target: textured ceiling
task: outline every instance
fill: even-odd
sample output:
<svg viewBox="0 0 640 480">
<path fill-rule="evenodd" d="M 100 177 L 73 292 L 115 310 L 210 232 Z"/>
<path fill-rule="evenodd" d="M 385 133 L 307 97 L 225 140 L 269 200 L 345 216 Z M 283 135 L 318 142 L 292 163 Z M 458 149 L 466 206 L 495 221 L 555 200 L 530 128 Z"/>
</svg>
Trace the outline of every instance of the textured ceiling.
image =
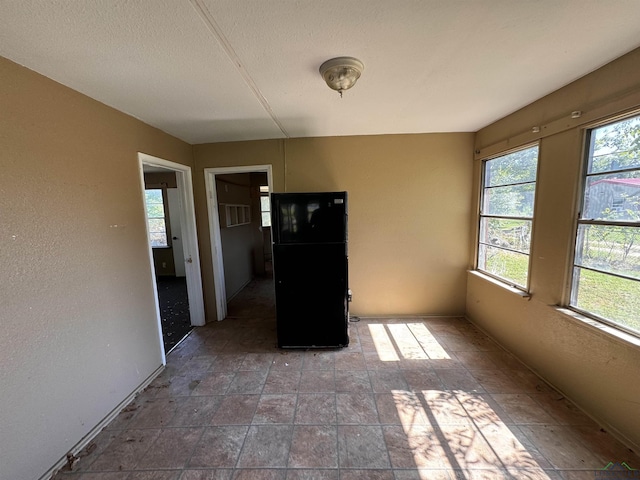
<svg viewBox="0 0 640 480">
<path fill-rule="evenodd" d="M 640 46 L 640 0 L 181 0 L 0 0 L 0 55 L 1 55 L 193 144 L 212 142 L 291 137 L 434 132 L 475 131 Z M 324 60 L 343 55 L 358 57 L 366 66 L 360 81 L 341 98 L 324 84 L 317 69 Z"/>
</svg>

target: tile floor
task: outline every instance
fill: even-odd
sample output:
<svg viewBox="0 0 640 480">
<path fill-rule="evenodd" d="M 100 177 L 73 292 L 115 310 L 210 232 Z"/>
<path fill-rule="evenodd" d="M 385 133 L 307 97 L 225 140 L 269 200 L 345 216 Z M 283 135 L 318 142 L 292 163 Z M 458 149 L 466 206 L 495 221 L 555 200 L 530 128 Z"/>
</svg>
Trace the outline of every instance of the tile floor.
<svg viewBox="0 0 640 480">
<path fill-rule="evenodd" d="M 618 442 L 463 318 L 365 319 L 349 324 L 350 347 L 338 350 L 281 351 L 275 348 L 275 321 L 267 303 L 256 309 L 246 308 L 233 318 L 198 328 L 168 356 L 166 370 L 101 432 L 69 469 L 59 472 L 55 480 L 325 480 L 586 479 L 604 478 L 602 469 L 610 462 L 623 462 L 640 469 L 640 458 Z"/>
</svg>

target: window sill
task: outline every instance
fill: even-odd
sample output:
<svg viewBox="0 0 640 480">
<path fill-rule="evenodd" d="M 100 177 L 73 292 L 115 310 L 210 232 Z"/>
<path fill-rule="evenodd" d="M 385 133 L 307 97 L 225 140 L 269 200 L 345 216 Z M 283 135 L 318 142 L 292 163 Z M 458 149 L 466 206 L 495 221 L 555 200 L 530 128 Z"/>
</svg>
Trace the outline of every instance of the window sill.
<svg viewBox="0 0 640 480">
<path fill-rule="evenodd" d="M 468 273 L 491 283 L 497 286 L 523 298 L 530 299 L 532 294 L 511 286 L 492 277 L 484 274 L 476 270 L 469 270 Z"/>
<path fill-rule="evenodd" d="M 610 338 L 612 338 L 628 346 L 631 345 L 636 347 L 640 347 L 640 338 L 594 319 L 581 314 L 565 307 L 555 307 L 556 311 L 591 330 L 595 330 L 599 333 L 604 333 Z"/>
</svg>

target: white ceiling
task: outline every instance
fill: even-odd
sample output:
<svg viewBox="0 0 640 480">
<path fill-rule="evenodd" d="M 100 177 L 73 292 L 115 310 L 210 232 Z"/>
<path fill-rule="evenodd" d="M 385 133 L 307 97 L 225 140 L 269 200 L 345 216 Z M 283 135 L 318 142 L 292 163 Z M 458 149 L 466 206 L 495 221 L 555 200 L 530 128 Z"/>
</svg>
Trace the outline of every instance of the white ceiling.
<svg viewBox="0 0 640 480">
<path fill-rule="evenodd" d="M 0 51 L 1 55 L 193 144 L 226 141 L 292 137 L 475 131 L 640 46 L 640 0 L 0 0 Z M 322 61 L 342 55 L 358 57 L 366 67 L 357 85 L 341 97 L 325 85 L 317 70 Z"/>
</svg>

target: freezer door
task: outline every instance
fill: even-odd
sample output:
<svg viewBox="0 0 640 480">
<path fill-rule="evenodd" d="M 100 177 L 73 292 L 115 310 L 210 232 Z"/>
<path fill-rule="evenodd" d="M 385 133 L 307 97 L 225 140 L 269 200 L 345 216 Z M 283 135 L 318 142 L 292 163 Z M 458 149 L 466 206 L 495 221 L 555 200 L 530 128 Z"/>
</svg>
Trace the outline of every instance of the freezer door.
<svg viewBox="0 0 640 480">
<path fill-rule="evenodd" d="M 347 215 L 346 192 L 321 192 L 319 193 L 288 193 L 272 194 L 272 226 L 275 244 L 343 243 L 347 241 Z"/>
</svg>

